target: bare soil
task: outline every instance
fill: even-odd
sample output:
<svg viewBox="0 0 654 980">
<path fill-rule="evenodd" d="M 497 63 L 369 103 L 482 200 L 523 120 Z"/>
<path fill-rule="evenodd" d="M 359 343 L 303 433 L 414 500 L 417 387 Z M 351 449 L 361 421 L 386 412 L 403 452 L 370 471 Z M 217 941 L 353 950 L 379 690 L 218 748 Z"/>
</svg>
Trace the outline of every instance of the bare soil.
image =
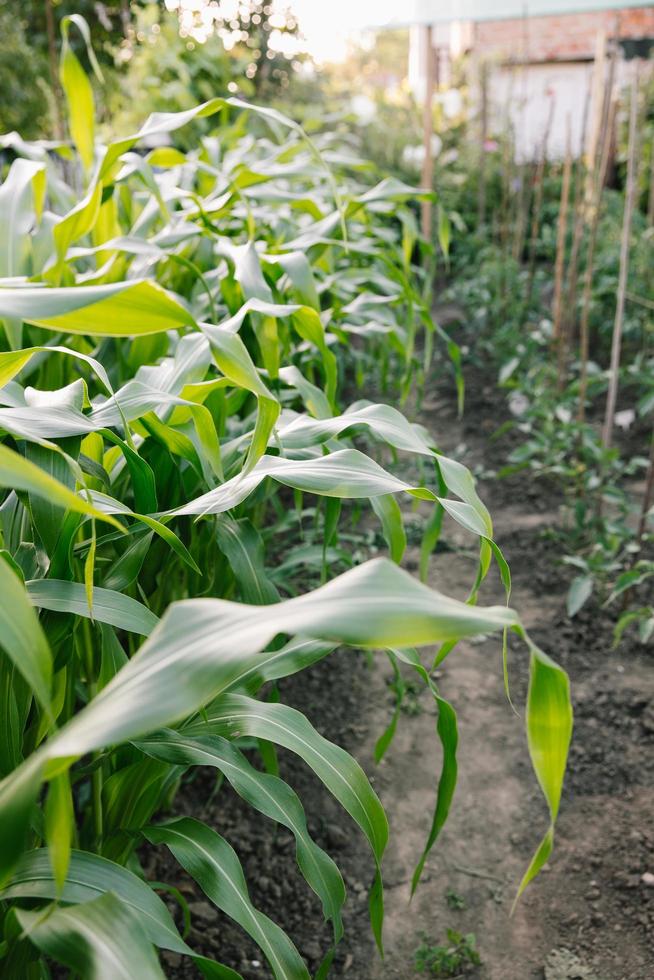
<svg viewBox="0 0 654 980">
<path fill-rule="evenodd" d="M 650 980 L 654 975 L 654 688 L 654 661 L 636 646 L 611 650 L 611 623 L 604 611 L 592 607 L 570 622 L 564 612 L 569 570 L 557 564 L 546 533 L 560 521 L 556 496 L 524 474 L 505 481 L 480 479 L 480 490 L 493 515 L 497 539 L 512 567 L 514 589 L 511 601 L 540 645 L 570 672 L 575 710 L 575 730 L 553 858 L 510 916 L 516 886 L 546 826 L 546 808 L 529 764 L 523 721 L 508 704 L 503 690 L 500 647 L 496 637 L 459 645 L 441 667 L 437 683 L 459 713 L 459 783 L 449 820 L 427 863 L 421 887 L 409 904 L 409 880 L 430 826 L 440 760 L 433 708 L 426 694 L 413 697 L 384 762 L 373 765 L 374 744 L 392 714 L 391 674 L 380 655 L 371 668 L 361 654 L 344 651 L 280 685 L 283 700 L 303 710 L 323 734 L 348 748 L 365 767 L 388 812 L 392 835 L 385 862 L 386 899 L 385 960 L 376 955 L 367 921 L 367 893 L 372 877 L 372 862 L 355 827 L 301 762 L 280 752 L 282 773 L 305 801 L 311 831 L 341 865 L 348 889 L 345 941 L 339 947 L 330 976 L 369 980 L 414 977 L 414 954 L 423 933 L 431 944 L 444 943 L 447 928 L 475 934 L 482 965 L 457 975 L 489 980 Z M 214 777 L 200 770 L 177 797 L 176 810 L 210 821 L 234 846 L 243 861 L 255 903 L 282 925 L 315 971 L 330 941 L 318 904 L 295 869 L 291 835 L 256 816 L 226 787 L 213 796 Z M 444 452 L 456 449 L 466 464 L 483 472 L 501 466 L 502 446 L 486 438 L 502 422 L 502 407 L 490 387 L 474 379 L 468 386 L 468 408 L 462 424 L 452 417 L 452 400 L 438 391 L 423 403 L 420 420 L 441 438 Z M 239 970 L 249 980 L 270 976 L 256 947 L 212 906 L 162 853 L 145 852 L 149 872 L 161 881 L 176 881 L 192 905 L 191 945 Z M 446 544 L 432 559 L 430 585 L 464 599 L 474 574 L 475 544 L 457 525 L 447 525 Z M 517 640 L 510 647 L 511 694 L 521 714 L 526 690 L 526 653 Z M 192 966 L 171 954 L 164 954 L 164 970 L 172 978 L 197 976 Z M 480 601 L 503 602 L 503 592 L 496 573 L 490 575 Z M 404 564 L 415 570 L 419 549 L 410 546 Z"/>
</svg>

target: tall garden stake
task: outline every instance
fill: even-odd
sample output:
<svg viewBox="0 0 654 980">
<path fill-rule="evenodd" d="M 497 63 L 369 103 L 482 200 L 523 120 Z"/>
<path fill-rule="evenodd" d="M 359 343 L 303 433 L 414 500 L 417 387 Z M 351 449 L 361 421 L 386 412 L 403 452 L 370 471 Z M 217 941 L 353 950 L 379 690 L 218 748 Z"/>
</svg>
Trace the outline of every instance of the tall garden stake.
<svg viewBox="0 0 654 980">
<path fill-rule="evenodd" d="M 583 424 L 585 417 L 587 382 L 587 374 L 589 351 L 589 325 L 594 259 L 598 230 L 602 195 L 607 173 L 618 102 L 613 97 L 613 74 L 615 62 L 612 58 L 605 94 L 604 104 L 606 109 L 606 116 L 598 156 L 594 170 L 594 178 L 591 191 L 590 214 L 590 221 L 581 309 L 580 328 L 580 364 L 578 420 Z"/>
<path fill-rule="evenodd" d="M 623 322 L 629 262 L 630 233 L 636 188 L 637 132 L 637 117 L 639 82 L 637 66 L 631 91 L 629 121 L 628 166 L 626 192 L 621 240 L 619 275 L 615 318 L 613 331 L 609 377 L 605 416 L 602 432 L 602 444 L 606 449 L 611 444 L 614 416 L 616 406 Z"/>
<path fill-rule="evenodd" d="M 649 461 L 646 482 L 636 540 L 636 544 L 640 547 L 645 531 L 648 515 L 654 501 L 654 433 L 653 431 L 651 440 Z"/>
<path fill-rule="evenodd" d="M 433 149 L 432 145 L 434 128 L 433 111 L 434 68 L 433 31 L 431 25 L 425 25 L 423 35 L 425 48 L 426 68 L 425 93 L 423 115 L 423 139 L 424 153 L 421 184 L 425 190 L 431 191 L 433 183 Z M 422 228 L 423 237 L 429 242 L 431 241 L 433 204 L 431 200 L 424 199 L 421 206 Z"/>
<path fill-rule="evenodd" d="M 650 162 L 649 185 L 648 197 L 647 220 L 648 227 L 652 227 L 654 224 L 654 146 L 650 146 Z"/>
<path fill-rule="evenodd" d="M 589 113 L 591 91 L 589 87 L 585 102 L 580 143 L 580 152 L 577 162 L 572 213 L 573 233 L 567 276 L 566 297 L 564 316 L 564 335 L 566 347 L 564 354 L 565 359 L 574 331 L 576 321 L 577 291 L 579 267 L 579 259 L 586 222 L 584 195 L 584 184 L 588 170 L 584 152 Z"/>
<path fill-rule="evenodd" d="M 533 205 L 529 247 L 528 266 L 528 275 L 525 299 L 525 313 L 528 312 L 531 302 L 535 272 L 537 239 L 539 230 L 544 188 L 544 180 L 547 157 L 549 137 L 553 119 L 555 103 L 553 95 L 550 100 L 548 115 L 541 145 L 541 150 L 534 179 Z"/>
<path fill-rule="evenodd" d="M 478 230 L 482 227 L 485 221 L 486 201 L 486 145 L 488 125 L 488 66 L 483 61 L 480 66 L 480 103 L 479 158 L 478 191 Z"/>
<path fill-rule="evenodd" d="M 571 131 L 571 121 L 568 113 L 567 122 L 566 146 L 557 229 L 557 239 L 555 265 L 555 275 L 553 309 L 553 345 L 557 355 L 557 384 L 560 390 L 563 386 L 564 354 L 563 325 L 563 289 L 566 243 L 572 162 Z"/>
</svg>

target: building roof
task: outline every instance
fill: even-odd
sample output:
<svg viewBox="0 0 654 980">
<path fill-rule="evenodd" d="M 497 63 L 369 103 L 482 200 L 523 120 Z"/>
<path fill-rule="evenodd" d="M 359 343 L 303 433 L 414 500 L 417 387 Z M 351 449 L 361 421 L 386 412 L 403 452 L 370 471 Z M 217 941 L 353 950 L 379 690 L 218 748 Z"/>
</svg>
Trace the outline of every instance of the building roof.
<svg viewBox="0 0 654 980">
<path fill-rule="evenodd" d="M 460 20 L 479 21 L 527 17 L 536 17 L 602 11 L 651 6 L 649 0 L 413 0 L 405 5 L 403 12 L 385 23 L 386 27 L 406 26 L 416 24 L 436 24 Z"/>
</svg>

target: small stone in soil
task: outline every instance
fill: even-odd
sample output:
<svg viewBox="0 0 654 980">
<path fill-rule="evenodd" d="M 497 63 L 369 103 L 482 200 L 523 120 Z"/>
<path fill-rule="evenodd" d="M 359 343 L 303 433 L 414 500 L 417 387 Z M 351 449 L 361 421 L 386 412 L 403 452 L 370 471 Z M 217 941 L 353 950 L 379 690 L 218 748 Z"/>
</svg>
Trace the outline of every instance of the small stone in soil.
<svg viewBox="0 0 654 980">
<path fill-rule="evenodd" d="M 215 920 L 217 914 L 215 908 L 206 902 L 193 902 L 188 905 L 189 912 L 194 916 L 203 921 L 210 922 Z"/>
<path fill-rule="evenodd" d="M 347 833 L 340 827 L 336 824 L 331 823 L 326 826 L 326 832 L 328 844 L 332 847 L 339 849 L 346 847 L 349 839 Z"/>
</svg>

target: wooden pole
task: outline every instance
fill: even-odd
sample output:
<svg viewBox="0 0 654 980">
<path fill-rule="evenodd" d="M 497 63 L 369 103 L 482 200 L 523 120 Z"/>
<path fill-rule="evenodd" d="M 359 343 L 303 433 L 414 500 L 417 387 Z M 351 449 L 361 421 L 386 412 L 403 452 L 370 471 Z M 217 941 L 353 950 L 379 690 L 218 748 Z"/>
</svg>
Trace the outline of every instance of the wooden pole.
<svg viewBox="0 0 654 980">
<path fill-rule="evenodd" d="M 486 201 L 486 151 L 485 146 L 488 133 L 488 63 L 481 61 L 480 66 L 480 116 L 478 194 L 478 228 L 482 227 L 485 221 Z"/>
<path fill-rule="evenodd" d="M 547 159 L 549 136 L 553 119 L 555 102 L 553 96 L 551 99 L 538 162 L 534 179 L 533 207 L 530 234 L 528 264 L 528 274 L 525 301 L 525 313 L 528 313 L 531 302 L 535 272 L 536 258 L 536 251 L 543 197 L 545 171 Z"/>
<path fill-rule="evenodd" d="M 636 188 L 637 130 L 639 79 L 638 66 L 636 62 L 636 70 L 631 90 L 629 122 L 628 167 L 621 241 L 619 275 L 615 317 L 612 340 L 611 357 L 606 407 L 602 436 L 602 444 L 607 449 L 611 444 L 617 395 L 622 333 L 629 262 L 630 235 Z"/>
<path fill-rule="evenodd" d="M 612 137 L 617 111 L 617 102 L 613 96 L 616 57 L 615 48 L 609 64 L 608 77 L 605 82 L 602 111 L 601 141 L 596 148 L 596 157 L 588 161 L 591 193 L 590 199 L 587 203 L 589 218 L 589 230 L 581 309 L 580 330 L 580 364 L 578 421 L 583 424 L 585 417 L 590 330 L 589 326 L 594 258 L 601 208 L 601 203 L 613 141 Z"/>
<path fill-rule="evenodd" d="M 530 197 L 530 191 L 528 176 L 530 169 L 525 146 L 521 161 L 516 163 L 516 169 L 518 177 L 518 192 L 516 196 L 516 203 L 513 240 L 511 254 L 515 262 L 519 263 L 523 254 L 529 209 Z M 528 82 L 527 67 L 529 59 L 529 20 L 523 7 L 521 42 L 520 67 L 520 95 L 521 125 L 524 125 L 528 102 Z M 513 147 L 514 154 L 518 157 L 518 145 L 517 138 L 514 132 Z"/>
<path fill-rule="evenodd" d="M 433 153 L 432 149 L 433 135 L 433 99 L 434 77 L 433 34 L 432 26 L 428 24 L 423 26 L 423 42 L 425 49 L 425 92 L 423 116 L 423 135 L 424 155 L 421 184 L 422 188 L 429 191 L 433 190 Z M 432 233 L 432 202 L 427 200 L 421 204 L 422 234 L 427 241 L 431 241 Z"/>
<path fill-rule="evenodd" d="M 587 162 L 587 171 L 586 200 L 590 202 L 593 192 L 592 180 L 594 163 L 597 158 L 599 144 L 603 141 L 604 131 L 603 124 L 605 117 L 603 95 L 606 91 L 606 52 L 607 40 L 605 31 L 599 31 L 596 36 L 593 74 L 591 84 L 591 116 L 587 134 L 587 145 L 584 149 Z M 610 61 L 615 61 L 614 56 Z"/>
<path fill-rule="evenodd" d="M 653 431 L 651 441 L 649 462 L 644 493 L 642 506 L 637 533 L 636 542 L 637 546 L 640 547 L 646 528 L 648 514 L 652 506 L 654 499 L 654 433 Z"/>
<path fill-rule="evenodd" d="M 647 215 L 647 221 L 648 227 L 652 227 L 654 224 L 654 144 L 650 144 L 650 161 L 649 184 Z"/>
<path fill-rule="evenodd" d="M 60 140 L 64 138 L 64 130 L 60 107 L 62 103 L 63 95 L 59 82 L 55 19 L 51 0 L 45 0 L 44 7 L 48 45 L 49 67 L 53 98 L 55 138 Z"/>
<path fill-rule="evenodd" d="M 557 384 L 559 389 L 563 389 L 564 359 L 563 316 L 563 289 L 569 202 L 572 165 L 571 123 L 569 113 L 567 119 L 566 146 L 557 229 L 557 239 L 555 265 L 555 274 L 553 308 L 553 332 L 552 336 L 553 346 L 557 354 Z"/>
<path fill-rule="evenodd" d="M 587 174 L 584 152 L 585 141 L 588 121 L 591 91 L 589 86 L 585 100 L 580 143 L 580 152 L 577 162 L 573 206 L 573 235 L 567 277 L 566 304 L 566 310 L 564 314 L 564 328 L 566 345 L 573 336 L 576 319 L 576 312 L 579 256 L 585 227 L 584 202 L 583 195 L 585 178 Z"/>
</svg>

